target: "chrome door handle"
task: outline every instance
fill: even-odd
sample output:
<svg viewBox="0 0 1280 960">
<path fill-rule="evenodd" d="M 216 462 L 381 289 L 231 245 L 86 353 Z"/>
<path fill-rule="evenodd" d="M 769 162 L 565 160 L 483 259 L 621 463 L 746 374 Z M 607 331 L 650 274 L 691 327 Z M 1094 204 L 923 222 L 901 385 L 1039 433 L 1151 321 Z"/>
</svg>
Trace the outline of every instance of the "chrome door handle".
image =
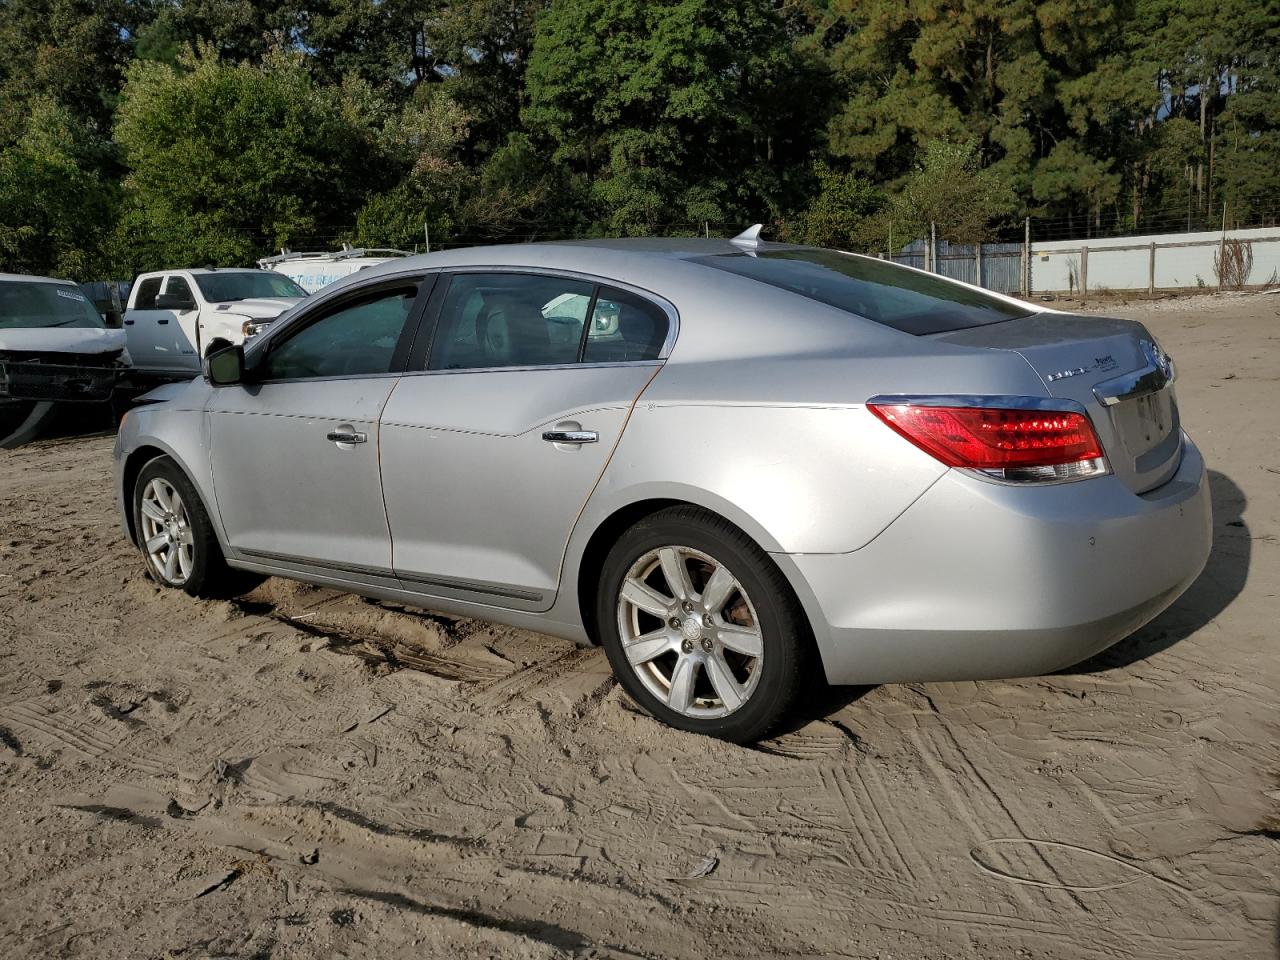
<svg viewBox="0 0 1280 960">
<path fill-rule="evenodd" d="M 549 430 L 542 433 L 542 439 L 548 442 L 560 444 L 580 444 L 597 442 L 599 438 L 597 431 L 577 430 Z"/>
<path fill-rule="evenodd" d="M 334 431 L 327 434 L 327 440 L 337 443 L 357 444 L 366 442 L 367 438 L 366 434 L 359 432 Z"/>
</svg>

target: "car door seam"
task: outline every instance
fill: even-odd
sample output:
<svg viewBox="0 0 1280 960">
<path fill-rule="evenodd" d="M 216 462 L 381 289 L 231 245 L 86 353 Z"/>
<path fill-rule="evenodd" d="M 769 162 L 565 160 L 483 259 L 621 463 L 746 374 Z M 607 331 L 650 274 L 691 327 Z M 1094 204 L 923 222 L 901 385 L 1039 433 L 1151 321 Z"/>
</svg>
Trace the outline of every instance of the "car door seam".
<svg viewBox="0 0 1280 960">
<path fill-rule="evenodd" d="M 384 523 L 386 527 L 389 547 L 389 561 L 393 576 L 396 567 L 395 550 L 395 539 L 391 527 L 386 498 L 385 484 L 383 480 L 381 440 L 382 422 L 382 416 L 393 395 L 398 388 L 403 378 L 397 377 L 391 389 L 387 393 L 382 403 L 378 409 L 376 418 L 374 422 L 376 468 L 380 498 L 383 508 Z"/>
<path fill-rule="evenodd" d="M 596 478 L 586 495 L 576 515 L 562 549 L 555 589 L 551 604 L 553 607 L 559 598 L 564 575 L 565 560 L 575 532 L 589 504 L 600 484 L 619 446 L 631 418 L 643 395 L 664 367 L 658 366 L 637 392 L 626 411 L 623 421 L 618 430 L 613 444 L 604 458 Z"/>
</svg>

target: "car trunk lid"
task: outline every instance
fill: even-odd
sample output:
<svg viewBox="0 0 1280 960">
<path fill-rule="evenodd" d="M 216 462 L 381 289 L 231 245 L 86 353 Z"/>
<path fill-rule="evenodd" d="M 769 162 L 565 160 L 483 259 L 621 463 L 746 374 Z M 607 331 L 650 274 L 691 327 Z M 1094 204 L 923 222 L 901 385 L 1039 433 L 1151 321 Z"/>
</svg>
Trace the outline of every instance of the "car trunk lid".
<svg viewBox="0 0 1280 960">
<path fill-rule="evenodd" d="M 1050 395 L 1082 404 L 1093 422 L 1114 473 L 1137 494 L 1164 484 L 1177 470 L 1182 450 L 1178 410 L 1172 384 L 1172 366 L 1144 326 L 1134 321 L 1053 313 L 1038 313 L 1020 319 L 939 335 L 936 339 L 960 346 L 1005 350 L 1017 353 L 1038 373 Z"/>
</svg>

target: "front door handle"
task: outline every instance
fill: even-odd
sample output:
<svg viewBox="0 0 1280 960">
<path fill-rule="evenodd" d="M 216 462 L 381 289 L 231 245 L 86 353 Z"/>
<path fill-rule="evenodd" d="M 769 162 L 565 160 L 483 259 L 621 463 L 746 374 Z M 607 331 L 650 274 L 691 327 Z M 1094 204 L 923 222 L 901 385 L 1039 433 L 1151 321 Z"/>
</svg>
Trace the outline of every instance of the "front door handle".
<svg viewBox="0 0 1280 960">
<path fill-rule="evenodd" d="M 162 318 L 158 320 L 158 325 L 167 325 L 169 322 L 169 318 L 165 317 L 167 318 Z"/>
<path fill-rule="evenodd" d="M 549 430 L 542 433 L 542 439 L 548 442 L 560 444 L 581 444 L 598 442 L 599 438 L 597 431 L 579 430 Z"/>
<path fill-rule="evenodd" d="M 368 440 L 365 433 L 348 431 L 334 431 L 327 434 L 327 440 L 337 443 L 355 444 L 364 443 Z"/>
</svg>

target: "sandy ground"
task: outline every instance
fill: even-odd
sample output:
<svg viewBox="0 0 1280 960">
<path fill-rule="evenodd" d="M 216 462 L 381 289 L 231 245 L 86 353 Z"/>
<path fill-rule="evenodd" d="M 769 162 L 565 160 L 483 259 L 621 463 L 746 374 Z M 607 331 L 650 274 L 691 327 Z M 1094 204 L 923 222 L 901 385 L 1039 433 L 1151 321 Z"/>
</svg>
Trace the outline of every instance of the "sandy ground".
<svg viewBox="0 0 1280 960">
<path fill-rule="evenodd" d="M 117 530 L 109 478 L 110 437 L 62 438 L 0 455 L 0 957 L 588 957 L 1217 958 L 1275 957 L 1280 941 L 1280 666 L 1276 627 L 1280 581 L 1280 296 L 1110 306 L 1147 321 L 1180 363 L 1182 416 L 1212 465 L 1216 545 L 1206 573 L 1177 605 L 1130 640 L 1078 669 L 1042 679 L 834 690 L 787 734 L 751 750 L 674 732 L 638 714 L 612 682 L 603 655 L 539 636 L 271 580 L 237 603 L 200 603 L 153 586 Z"/>
</svg>

